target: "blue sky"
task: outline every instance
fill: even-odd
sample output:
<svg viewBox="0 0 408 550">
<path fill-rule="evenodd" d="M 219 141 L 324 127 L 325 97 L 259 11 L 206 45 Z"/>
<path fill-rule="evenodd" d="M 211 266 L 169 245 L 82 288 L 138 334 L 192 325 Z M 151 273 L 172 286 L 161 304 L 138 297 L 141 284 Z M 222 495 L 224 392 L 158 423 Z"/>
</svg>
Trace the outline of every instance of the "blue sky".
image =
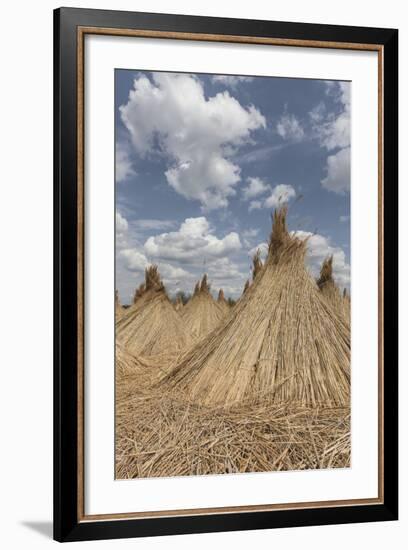
<svg viewBox="0 0 408 550">
<path fill-rule="evenodd" d="M 116 285 L 123 303 L 129 303 L 135 287 L 142 281 L 145 265 L 157 263 L 170 295 L 180 289 L 191 292 L 197 278 L 207 271 L 215 294 L 222 286 L 227 296 L 239 297 L 246 279 L 250 277 L 251 255 L 259 247 L 264 254 L 270 229 L 270 215 L 274 208 L 285 202 L 289 207 L 289 228 L 308 239 L 308 265 L 314 276 L 327 254 L 333 254 L 335 277 L 339 285 L 350 287 L 350 83 L 329 81 L 264 77 L 146 72 L 120 69 L 115 71 L 116 212 Z"/>
</svg>

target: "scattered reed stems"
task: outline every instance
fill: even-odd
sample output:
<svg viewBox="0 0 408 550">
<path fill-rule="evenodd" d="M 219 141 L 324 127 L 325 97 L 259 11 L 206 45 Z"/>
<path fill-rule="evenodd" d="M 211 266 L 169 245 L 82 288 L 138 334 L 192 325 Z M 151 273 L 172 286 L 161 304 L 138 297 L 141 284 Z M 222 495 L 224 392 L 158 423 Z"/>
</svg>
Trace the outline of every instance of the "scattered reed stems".
<svg viewBox="0 0 408 550">
<path fill-rule="evenodd" d="M 312 408 L 284 405 L 270 406 L 269 401 L 250 405 L 244 403 L 228 410 L 214 407 L 203 407 L 191 402 L 182 394 L 166 393 L 135 393 L 134 385 L 128 382 L 117 385 L 116 478 L 136 478 L 274 471 L 343 468 L 350 466 L 350 416 L 348 408 Z"/>
</svg>

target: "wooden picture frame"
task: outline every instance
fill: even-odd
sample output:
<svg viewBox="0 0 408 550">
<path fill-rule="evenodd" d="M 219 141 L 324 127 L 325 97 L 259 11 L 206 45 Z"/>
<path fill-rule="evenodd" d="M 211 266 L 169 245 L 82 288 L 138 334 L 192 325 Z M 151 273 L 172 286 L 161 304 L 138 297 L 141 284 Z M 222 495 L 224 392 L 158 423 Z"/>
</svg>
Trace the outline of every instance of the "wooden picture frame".
<svg viewBox="0 0 408 550">
<path fill-rule="evenodd" d="M 256 529 L 297 526 L 395 520 L 398 516 L 397 378 L 398 320 L 397 308 L 398 192 L 397 166 L 398 160 L 398 30 L 339 26 L 96 10 L 61 8 L 54 12 L 54 323 L 54 535 L 57 541 L 67 541 Z M 126 514 L 86 515 L 84 501 L 84 335 L 84 233 L 86 229 L 84 210 L 84 37 L 90 34 L 182 40 L 226 42 L 281 46 L 375 51 L 378 56 L 379 77 L 378 82 L 379 116 L 378 154 L 379 226 L 378 232 L 379 270 L 379 324 L 378 467 L 379 492 L 376 498 L 354 500 L 281 504 L 188 510 Z"/>
</svg>

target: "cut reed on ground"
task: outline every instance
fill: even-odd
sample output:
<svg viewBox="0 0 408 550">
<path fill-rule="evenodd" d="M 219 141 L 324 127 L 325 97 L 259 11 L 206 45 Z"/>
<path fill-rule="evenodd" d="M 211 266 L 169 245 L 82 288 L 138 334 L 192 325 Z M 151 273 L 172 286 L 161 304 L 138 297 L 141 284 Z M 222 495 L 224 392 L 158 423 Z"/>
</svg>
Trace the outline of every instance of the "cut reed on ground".
<svg viewBox="0 0 408 550">
<path fill-rule="evenodd" d="M 270 401 L 253 405 L 245 403 L 232 409 L 199 406 L 188 401 L 185 396 L 173 392 L 157 393 L 153 391 L 142 393 L 137 391 L 138 384 L 136 380 L 123 380 L 117 384 L 116 439 L 116 479 L 154 477 L 314 469 L 325 468 L 342 468 L 350 466 L 350 412 L 348 408 L 312 408 L 283 405 L 270 406 Z"/>
<path fill-rule="evenodd" d="M 288 231 L 286 222 L 287 210 L 284 206 L 274 213 L 267 258 L 263 264 L 258 251 L 253 258 L 252 283 L 247 282 L 243 294 L 233 308 L 228 305 L 221 290 L 216 302 L 212 296 L 206 274 L 196 285 L 193 296 L 184 306 L 174 307 L 168 298 L 156 266 L 147 269 L 144 286 L 140 287 L 134 303 L 116 323 L 118 350 L 116 377 L 116 478 L 125 478 L 349 467 L 350 463 L 350 338 L 349 296 L 342 296 L 333 279 L 332 270 L 333 258 L 326 258 L 318 281 L 312 277 L 305 265 L 307 241 Z"/>
</svg>

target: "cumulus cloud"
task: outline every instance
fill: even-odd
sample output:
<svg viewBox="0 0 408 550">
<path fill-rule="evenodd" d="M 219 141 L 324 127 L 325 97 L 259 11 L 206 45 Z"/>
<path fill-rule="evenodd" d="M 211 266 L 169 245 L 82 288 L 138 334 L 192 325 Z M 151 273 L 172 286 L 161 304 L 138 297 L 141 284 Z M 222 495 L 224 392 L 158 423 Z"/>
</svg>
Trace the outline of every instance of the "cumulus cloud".
<svg viewBox="0 0 408 550">
<path fill-rule="evenodd" d="M 145 268 L 153 263 L 149 259 L 143 252 L 135 248 L 128 248 L 120 251 L 119 255 L 121 259 L 123 259 L 125 267 L 129 271 L 141 274 L 144 274 Z M 186 270 L 178 266 L 175 266 L 169 263 L 161 262 L 159 268 L 160 273 L 165 285 L 169 285 L 171 289 L 174 284 L 179 284 L 181 280 L 186 287 L 194 278 L 192 274 Z"/>
<path fill-rule="evenodd" d="M 192 263 L 199 264 L 203 262 L 210 262 L 214 260 L 225 256 L 240 249 L 241 245 L 240 239 L 238 233 L 234 232 L 229 233 L 224 238 L 219 238 L 213 234 L 209 223 L 204 216 L 196 218 L 187 218 L 181 225 L 178 231 L 168 232 L 149 237 L 144 244 L 144 249 L 147 255 L 153 258 L 158 258 L 166 260 L 175 260 L 181 263 Z"/>
<path fill-rule="evenodd" d="M 301 141 L 304 137 L 305 133 L 303 128 L 301 124 L 294 114 L 288 113 L 285 109 L 285 111 L 279 120 L 276 127 L 277 132 L 284 140 L 288 140 L 293 142 L 297 142 Z"/>
<path fill-rule="evenodd" d="M 138 76 L 134 81 L 133 89 L 129 93 L 128 103 L 120 107 L 122 121 L 130 133 L 133 145 L 141 157 L 159 152 L 165 157 L 168 167 L 165 173 L 169 185 L 178 193 L 188 199 L 198 200 L 204 209 L 213 209 L 227 206 L 229 197 L 236 193 L 235 186 L 241 179 L 239 166 L 233 163 L 230 157 L 240 146 L 251 141 L 251 131 L 267 126 L 264 116 L 252 105 L 244 107 L 226 91 L 206 99 L 201 81 L 193 75 L 162 73 L 154 73 L 151 80 L 144 75 Z"/>
<path fill-rule="evenodd" d="M 290 185 L 284 184 L 279 184 L 272 189 L 270 195 L 261 201 L 259 200 L 251 201 L 249 207 L 249 211 L 256 209 L 267 208 L 275 208 L 280 206 L 288 202 L 296 196 L 296 192 L 294 188 Z"/>
<path fill-rule="evenodd" d="M 335 154 L 328 156 L 326 169 L 327 173 L 326 177 L 321 182 L 322 186 L 326 189 L 334 192 L 338 194 L 343 194 L 350 189 L 350 149 L 348 146 L 347 148 L 341 149 Z"/>
<path fill-rule="evenodd" d="M 261 178 L 257 177 L 248 177 L 247 180 L 248 185 L 242 189 L 242 196 L 243 200 L 248 200 L 263 194 L 270 190 L 270 185 L 266 184 Z"/>
<path fill-rule="evenodd" d="M 309 116 L 312 128 L 312 133 L 318 140 L 321 146 L 325 148 L 330 153 L 327 158 L 326 165 L 326 177 L 321 180 L 322 187 L 328 190 L 339 194 L 343 194 L 350 189 L 350 132 L 351 124 L 350 99 L 351 87 L 349 82 L 341 82 L 329 81 L 325 83 L 326 89 L 326 95 L 330 96 L 338 107 L 335 112 L 329 112 L 324 102 L 321 102 L 310 111 Z"/>
<path fill-rule="evenodd" d="M 246 248 L 247 248 L 251 247 L 255 238 L 259 233 L 259 228 L 248 228 L 250 229 L 243 230 L 241 233 L 243 239 L 243 243 Z"/>
<path fill-rule="evenodd" d="M 129 249 L 124 249 L 120 251 L 119 255 L 124 259 L 127 270 L 141 272 L 150 264 L 144 253 L 132 248 L 127 248 Z"/>
<path fill-rule="evenodd" d="M 211 78 L 213 82 L 222 84 L 231 88 L 236 88 L 239 83 L 248 83 L 253 81 L 253 77 L 246 76 L 226 75 L 215 75 Z"/>
<path fill-rule="evenodd" d="M 261 209 L 263 204 L 261 200 L 253 200 L 255 201 L 251 201 L 248 210 L 250 211 L 258 209 Z"/>
<path fill-rule="evenodd" d="M 116 244 L 118 248 L 122 248 L 122 247 L 126 246 L 126 239 L 129 225 L 125 217 L 121 215 L 120 211 L 116 211 L 115 215 L 116 235 Z"/>
<path fill-rule="evenodd" d="M 251 258 L 256 254 L 259 249 L 260 252 L 260 256 L 263 262 L 265 260 L 268 252 L 268 243 L 266 242 L 261 242 L 256 246 L 249 250 L 248 254 Z"/>
<path fill-rule="evenodd" d="M 251 228 L 244 230 L 242 233 L 243 237 L 248 238 L 252 238 L 257 236 L 260 230 L 258 229 L 260 228 Z"/>
<path fill-rule="evenodd" d="M 323 123 L 320 124 L 319 131 L 321 143 L 329 150 L 340 148 L 349 147 L 350 143 L 350 83 L 346 82 L 332 82 L 326 84 L 326 93 L 333 96 L 334 100 L 340 105 L 340 112 L 336 114 L 334 113 L 329 113 Z"/>
<path fill-rule="evenodd" d="M 319 234 L 299 230 L 292 233 L 300 238 L 307 239 L 307 262 L 313 276 L 318 277 L 323 260 L 329 255 L 333 255 L 333 276 L 336 282 L 341 288 L 350 286 L 350 266 L 346 261 L 346 255 L 342 248 L 332 245 L 329 238 Z"/>
<path fill-rule="evenodd" d="M 170 229 L 175 226 L 175 221 L 171 220 L 147 219 L 139 219 L 132 222 L 133 227 L 137 229 L 149 231 L 157 230 L 157 231 L 161 230 Z"/>
<path fill-rule="evenodd" d="M 228 258 L 226 257 L 217 259 L 208 266 L 208 272 L 209 278 L 219 283 L 221 279 L 232 282 L 236 279 L 243 280 L 244 276 L 240 271 L 239 266 Z"/>
<path fill-rule="evenodd" d="M 117 183 L 122 182 L 128 180 L 132 176 L 137 175 L 134 169 L 130 158 L 128 145 L 123 142 L 118 141 L 116 145 L 115 166 L 115 178 Z"/>
</svg>

